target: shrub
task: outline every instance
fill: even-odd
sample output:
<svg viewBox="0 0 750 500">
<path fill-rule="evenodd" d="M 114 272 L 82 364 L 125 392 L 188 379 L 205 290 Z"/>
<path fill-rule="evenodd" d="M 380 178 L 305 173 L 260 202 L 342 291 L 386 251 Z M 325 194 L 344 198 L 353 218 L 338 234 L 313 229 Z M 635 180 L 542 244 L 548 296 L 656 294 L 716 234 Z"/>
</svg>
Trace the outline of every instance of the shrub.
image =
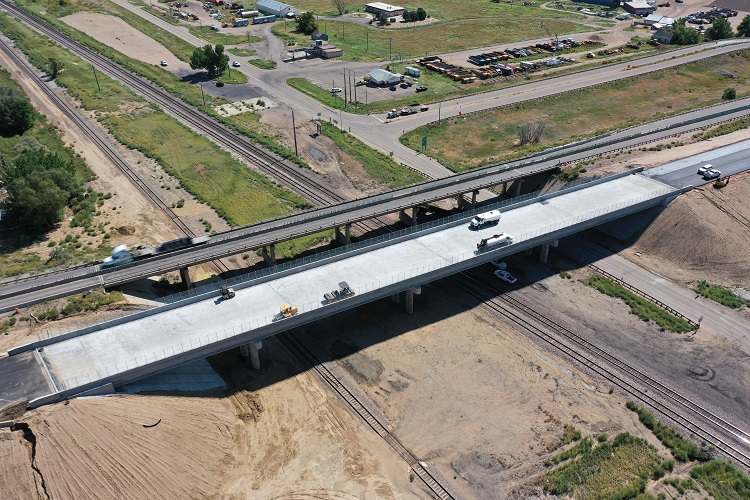
<svg viewBox="0 0 750 500">
<path fill-rule="evenodd" d="M 736 89 L 734 88 L 728 88 L 724 90 L 722 97 L 723 100 L 732 100 L 736 98 Z"/>
</svg>

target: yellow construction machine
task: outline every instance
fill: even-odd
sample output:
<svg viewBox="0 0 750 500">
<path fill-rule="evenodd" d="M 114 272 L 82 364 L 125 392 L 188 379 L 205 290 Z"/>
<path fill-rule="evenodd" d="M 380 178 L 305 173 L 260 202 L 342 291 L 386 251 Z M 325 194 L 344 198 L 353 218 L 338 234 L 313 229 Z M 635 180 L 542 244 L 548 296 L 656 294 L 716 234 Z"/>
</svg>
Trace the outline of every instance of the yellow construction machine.
<svg viewBox="0 0 750 500">
<path fill-rule="evenodd" d="M 295 306 L 286 305 L 282 305 L 280 308 L 279 319 L 282 319 L 290 317 L 295 315 L 298 314 L 298 308 Z"/>
<path fill-rule="evenodd" d="M 726 186 L 729 182 L 730 178 L 730 176 L 725 176 L 723 177 L 717 178 L 713 185 L 715 189 L 716 188 L 722 188 Z"/>
</svg>

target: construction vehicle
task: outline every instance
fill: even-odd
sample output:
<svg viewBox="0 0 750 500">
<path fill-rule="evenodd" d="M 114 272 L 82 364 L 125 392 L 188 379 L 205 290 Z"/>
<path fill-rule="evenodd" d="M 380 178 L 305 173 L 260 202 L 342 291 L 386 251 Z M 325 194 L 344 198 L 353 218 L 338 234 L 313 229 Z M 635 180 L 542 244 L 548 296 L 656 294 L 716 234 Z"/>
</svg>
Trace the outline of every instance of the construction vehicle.
<svg viewBox="0 0 750 500">
<path fill-rule="evenodd" d="M 279 319 L 284 319 L 298 314 L 298 308 L 295 306 L 285 305 L 281 305 L 279 314 L 276 319 L 281 320 Z"/>
<path fill-rule="evenodd" d="M 730 180 L 730 176 L 723 176 L 725 177 L 721 177 L 717 178 L 713 185 L 715 189 L 716 188 L 722 188 L 726 186 L 729 182 Z"/>
<path fill-rule="evenodd" d="M 324 299 L 326 304 L 330 304 L 353 296 L 356 294 L 344 280 L 338 284 L 339 289 L 324 294 Z"/>
<path fill-rule="evenodd" d="M 235 292 L 233 288 L 229 287 L 222 287 L 221 290 L 221 297 L 223 300 L 227 300 L 235 297 Z"/>
<path fill-rule="evenodd" d="M 541 26 L 545 31 L 549 37 L 550 39 L 550 44 L 551 44 L 553 48 L 552 50 L 561 50 L 561 46 L 557 35 L 556 33 L 553 37 L 550 31 L 542 20 L 541 25 Z"/>
</svg>

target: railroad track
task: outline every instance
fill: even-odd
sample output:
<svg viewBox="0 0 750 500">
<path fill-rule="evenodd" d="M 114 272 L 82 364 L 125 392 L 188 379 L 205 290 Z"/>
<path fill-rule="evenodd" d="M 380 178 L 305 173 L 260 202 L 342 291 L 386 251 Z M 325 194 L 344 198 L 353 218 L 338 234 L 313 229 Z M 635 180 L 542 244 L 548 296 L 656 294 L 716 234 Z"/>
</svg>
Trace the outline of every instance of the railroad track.
<svg viewBox="0 0 750 500">
<path fill-rule="evenodd" d="M 508 294 L 497 295 L 497 290 L 488 283 L 463 272 L 459 277 L 450 278 L 451 284 L 472 296 L 483 300 L 485 306 L 503 315 L 525 330 L 545 343 L 619 388 L 629 395 L 643 402 L 678 428 L 712 445 L 719 451 L 746 470 L 750 472 L 750 455 L 746 452 L 750 434 L 704 407 L 652 378 L 648 375 L 595 345 L 575 333 Z"/>
<path fill-rule="evenodd" d="M 85 134 L 89 137 L 103 154 L 123 173 L 127 176 L 136 188 L 144 194 L 159 210 L 163 212 L 184 236 L 196 236 L 194 232 L 174 211 L 160 196 L 158 192 L 151 188 L 129 164 L 121 157 L 108 140 L 103 139 L 96 130 L 92 127 L 74 111 L 69 103 L 42 81 L 39 86 L 50 100 L 54 102 L 59 110 L 63 113 Z M 7 55 L 16 62 L 23 72 L 33 79 L 40 80 L 40 78 L 19 55 L 0 38 L 0 44 Z M 213 262 L 223 273 L 230 270 L 222 261 L 218 260 Z"/>
<path fill-rule="evenodd" d="M 374 431 L 390 445 L 409 466 L 417 477 L 425 484 L 436 498 L 447 500 L 456 498 L 427 470 L 425 465 L 389 431 L 335 375 L 300 341 L 291 332 L 285 332 L 276 336 L 281 342 L 293 355 L 306 361 L 317 373 L 370 427 Z"/>
</svg>

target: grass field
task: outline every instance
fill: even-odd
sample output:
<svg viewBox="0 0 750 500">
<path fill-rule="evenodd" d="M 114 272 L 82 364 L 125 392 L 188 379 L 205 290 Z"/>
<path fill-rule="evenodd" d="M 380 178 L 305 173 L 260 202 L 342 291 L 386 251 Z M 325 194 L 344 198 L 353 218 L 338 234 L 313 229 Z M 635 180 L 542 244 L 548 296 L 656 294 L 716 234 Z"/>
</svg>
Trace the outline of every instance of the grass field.
<svg viewBox="0 0 750 500">
<path fill-rule="evenodd" d="M 430 141 L 429 155 L 442 160 L 459 172 L 497 161 L 502 161 L 553 146 L 567 143 L 611 130 L 670 115 L 720 101 L 724 90 L 730 86 L 736 88 L 738 96 L 750 93 L 750 51 L 742 51 L 668 69 L 599 86 L 489 110 L 424 126 L 407 133 L 401 139 L 402 143 L 416 150 L 420 149 L 422 136 L 428 136 Z M 544 121 L 547 127 L 539 144 L 522 147 L 517 146 L 518 124 Z M 730 70 L 735 79 L 722 75 L 723 70 Z"/>
<path fill-rule="evenodd" d="M 524 5 L 519 1 L 512 3 L 494 3 L 483 0 L 426 0 L 411 4 L 398 4 L 410 10 L 415 10 L 419 7 L 425 9 L 428 15 L 441 21 L 448 21 L 460 19 L 491 17 L 520 18 L 520 17 L 533 19 L 546 18 L 584 18 L 585 16 L 571 12 L 564 12 L 546 9 L 533 5 Z M 311 11 L 318 15 L 333 16 L 338 15 L 338 11 L 333 6 L 330 0 L 300 0 L 293 4 L 303 11 Z M 359 11 L 364 13 L 364 3 L 348 5 L 347 10 L 351 13 Z"/>
<path fill-rule="evenodd" d="M 232 48 L 226 49 L 227 52 L 238 57 L 251 57 L 257 55 L 257 51 L 252 49 L 238 48 L 234 47 Z"/>
<path fill-rule="evenodd" d="M 389 157 L 369 147 L 351 135 L 329 123 L 323 122 L 322 127 L 322 133 L 330 138 L 344 151 L 362 162 L 363 167 L 370 176 L 384 184 L 390 189 L 394 189 L 414 184 L 425 180 L 424 176 L 410 170 L 401 167 Z"/>
<path fill-rule="evenodd" d="M 633 498 L 646 487 L 646 479 L 656 471 L 669 466 L 645 440 L 624 433 L 619 435 L 611 442 L 604 442 L 595 447 L 581 450 L 574 458 L 546 475 L 545 490 L 558 495 L 570 494 L 574 498 Z"/>
<path fill-rule="evenodd" d="M 471 20 L 447 24 L 435 25 L 417 29 L 384 30 L 346 22 L 319 20 L 319 27 L 329 35 L 329 42 L 343 49 L 343 61 L 379 61 L 400 60 L 423 56 L 427 54 L 440 54 L 530 39 L 547 38 L 546 34 L 540 23 L 515 18 Z M 293 32 L 294 23 L 283 24 L 278 22 L 273 28 L 272 32 L 287 42 L 291 42 L 306 46 L 309 40 L 309 36 Z M 552 19 L 545 22 L 549 29 L 560 35 L 578 33 L 592 30 L 576 22 Z"/>
<path fill-rule="evenodd" d="M 737 309 L 750 304 L 750 302 L 738 296 L 728 289 L 717 285 L 712 285 L 702 281 L 694 290 L 698 293 L 716 302 L 731 308 Z"/>
<path fill-rule="evenodd" d="M 239 35 L 216 32 L 208 26 L 203 26 L 199 27 L 193 27 L 189 28 L 189 32 L 195 36 L 203 39 L 212 44 L 233 45 L 244 43 L 252 43 L 260 41 L 262 40 L 258 37 L 250 35 Z"/>
<path fill-rule="evenodd" d="M 306 202 L 299 196 L 270 182 L 266 178 L 250 169 L 213 143 L 191 131 L 160 111 L 153 111 L 120 116 L 109 116 L 103 119 L 104 123 L 120 142 L 140 151 L 159 162 L 166 172 L 180 180 L 181 185 L 199 200 L 206 202 L 232 225 L 244 225 L 289 214 L 293 209 L 307 206 Z"/>
<path fill-rule="evenodd" d="M 270 70 L 275 69 L 277 65 L 275 61 L 271 60 L 256 59 L 252 59 L 247 61 L 250 64 L 264 70 Z"/>
<path fill-rule="evenodd" d="M 632 313 L 639 317 L 644 321 L 652 321 L 659 325 L 662 330 L 667 330 L 679 333 L 685 333 L 695 329 L 685 320 L 669 313 L 660 307 L 645 299 L 627 290 L 609 279 L 594 275 L 589 279 L 588 284 L 605 294 L 623 300 L 630 308 Z"/>
</svg>

